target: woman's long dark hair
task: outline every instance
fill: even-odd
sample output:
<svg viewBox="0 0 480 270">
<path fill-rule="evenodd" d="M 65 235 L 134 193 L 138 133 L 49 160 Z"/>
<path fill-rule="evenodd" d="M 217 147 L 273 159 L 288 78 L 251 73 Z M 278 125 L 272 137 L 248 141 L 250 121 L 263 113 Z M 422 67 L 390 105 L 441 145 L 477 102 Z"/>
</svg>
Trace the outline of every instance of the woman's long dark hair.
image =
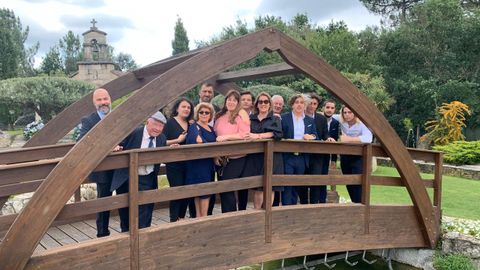
<svg viewBox="0 0 480 270">
<path fill-rule="evenodd" d="M 230 114 L 229 119 L 230 124 L 235 124 L 235 119 L 238 115 L 240 110 L 242 109 L 240 100 L 241 98 L 240 93 L 236 90 L 229 90 L 225 96 L 225 98 L 223 106 L 220 111 L 216 114 L 215 119 L 216 120 L 220 117 L 226 114 L 228 110 L 226 106 L 227 99 L 232 96 L 234 96 L 237 101 L 237 106 L 234 111 Z"/>
<path fill-rule="evenodd" d="M 177 111 L 180 105 L 183 101 L 187 102 L 190 106 L 190 112 L 186 120 L 187 121 L 191 121 L 189 120 L 193 119 L 194 112 L 194 108 L 193 104 L 189 99 L 182 97 L 175 102 L 173 106 L 172 111 L 171 117 L 174 117 L 178 115 L 178 111 Z"/>
</svg>

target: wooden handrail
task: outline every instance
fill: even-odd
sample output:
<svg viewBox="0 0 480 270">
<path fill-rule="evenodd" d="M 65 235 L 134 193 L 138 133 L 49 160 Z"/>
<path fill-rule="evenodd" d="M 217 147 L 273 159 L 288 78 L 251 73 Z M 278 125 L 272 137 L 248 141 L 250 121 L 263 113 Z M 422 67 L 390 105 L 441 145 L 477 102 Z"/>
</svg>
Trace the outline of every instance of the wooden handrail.
<svg viewBox="0 0 480 270">
<path fill-rule="evenodd" d="M 169 156 L 175 156 L 176 160 L 185 160 L 187 154 L 189 159 L 194 154 L 198 154 L 200 158 L 210 157 L 230 153 L 232 146 L 240 144 L 248 144 L 251 149 L 246 149 L 242 146 L 244 153 L 249 153 L 260 152 L 263 144 L 266 140 L 261 141 L 249 142 L 233 142 L 198 145 L 181 146 L 177 148 L 152 149 L 150 150 L 138 149 L 114 153 L 106 157 L 97 167 L 95 171 L 107 170 L 125 167 L 128 167 L 128 158 L 131 152 L 135 152 L 139 153 L 139 165 L 145 164 L 158 163 L 160 159 L 170 161 Z M 0 197 L 35 191 L 36 189 L 55 166 L 59 162 L 60 158 L 6 165 L 0 165 Z M 356 145 L 338 143 L 312 142 L 288 141 L 273 142 L 274 151 L 279 152 L 298 151 L 298 148 L 306 152 L 323 153 L 333 153 L 354 154 L 362 150 L 362 144 L 354 144 Z M 435 157 L 440 153 L 435 151 L 430 151 L 410 149 L 410 154 L 414 157 L 422 157 L 427 160 L 436 160 Z M 382 181 L 378 177 L 374 177 L 372 184 L 379 185 L 390 185 L 399 186 L 398 181 L 393 179 Z M 372 145 L 372 155 L 383 155 L 386 153 L 377 145 Z M 46 149 L 51 149 L 44 147 L 32 147 L 18 150 L 24 152 L 30 150 L 40 149 L 41 153 Z M 333 180 L 337 181 L 342 177 L 334 176 L 328 176 Z M 426 181 L 426 187 L 432 187 L 431 181 Z M 55 146 L 50 148 L 60 149 L 68 146 Z M 312 148 L 311 144 L 318 145 L 320 147 Z M 187 153 L 182 155 L 177 154 L 182 152 Z M 335 184 L 339 182 L 327 183 L 330 184 Z M 15 153 L 17 151 L 5 151 Z M 321 177 L 316 180 L 322 181 Z"/>
</svg>

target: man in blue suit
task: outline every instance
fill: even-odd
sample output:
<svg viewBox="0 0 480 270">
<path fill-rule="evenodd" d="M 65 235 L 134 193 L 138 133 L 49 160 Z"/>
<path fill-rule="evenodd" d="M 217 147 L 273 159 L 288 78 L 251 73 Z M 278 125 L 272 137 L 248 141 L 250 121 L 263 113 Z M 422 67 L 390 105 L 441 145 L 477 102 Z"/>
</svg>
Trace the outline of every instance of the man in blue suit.
<svg viewBox="0 0 480 270">
<path fill-rule="evenodd" d="M 297 94 L 292 96 L 289 103 L 292 108 L 292 112 L 283 114 L 281 115 L 282 122 L 283 138 L 286 139 L 311 140 L 317 139 L 316 128 L 313 118 L 306 116 L 304 112 L 305 108 L 305 97 L 301 94 Z M 284 170 L 286 175 L 303 175 L 309 163 L 309 155 L 304 153 L 284 153 Z M 282 196 L 282 205 L 292 205 L 297 204 L 297 193 L 295 188 L 290 186 L 291 187 L 285 187 Z"/>
<path fill-rule="evenodd" d="M 142 148 L 150 148 L 166 146 L 166 137 L 162 133 L 166 120 L 165 116 L 161 112 L 157 112 L 147 119 L 145 126 L 137 128 L 121 142 L 121 146 L 126 150 Z M 160 168 L 159 164 L 143 165 L 138 167 L 138 187 L 139 191 L 158 189 L 158 175 Z M 129 189 L 129 168 L 116 169 L 114 173 L 110 191 L 116 190 L 118 194 L 128 193 Z M 138 216 L 140 229 L 151 226 L 154 203 L 139 206 Z M 121 231 L 125 232 L 129 230 L 129 212 L 128 208 L 119 208 Z"/>
<path fill-rule="evenodd" d="M 336 104 L 334 100 L 329 99 L 325 101 L 323 109 L 323 113 L 327 120 L 327 124 L 329 136 L 331 138 L 335 141 L 338 141 L 339 135 L 339 121 L 332 117 L 335 113 L 336 108 Z M 328 174 L 329 167 L 330 165 L 330 169 L 336 169 L 337 154 L 326 155 L 325 159 L 326 159 L 323 165 L 322 173 Z"/>
<path fill-rule="evenodd" d="M 321 97 L 314 93 L 309 93 L 310 99 L 306 107 L 306 114 L 314 119 L 318 140 L 332 142 L 336 141 L 329 136 L 327 121 L 327 118 L 323 115 L 317 112 L 317 110 L 321 103 Z M 327 188 L 324 184 L 320 186 L 299 187 L 299 196 L 301 204 L 307 204 L 326 203 L 327 192 Z M 329 155 L 323 154 L 311 154 L 309 166 L 307 173 L 313 175 L 324 175 L 328 174 Z M 308 195 L 308 189 L 310 189 L 310 198 Z"/>
<path fill-rule="evenodd" d="M 80 133 L 77 141 L 84 137 L 86 133 L 87 133 L 111 111 L 111 99 L 107 89 L 100 88 L 93 91 L 93 103 L 97 111 L 81 119 L 81 124 Z M 97 184 L 97 198 L 107 197 L 112 195 L 110 188 L 114 171 L 112 170 L 105 171 L 93 172 L 89 175 L 89 180 Z M 97 231 L 97 237 L 102 237 L 110 235 L 109 226 L 110 211 L 105 211 L 103 212 L 97 213 L 96 221 Z M 118 145 L 113 151 L 119 150 Z"/>
</svg>

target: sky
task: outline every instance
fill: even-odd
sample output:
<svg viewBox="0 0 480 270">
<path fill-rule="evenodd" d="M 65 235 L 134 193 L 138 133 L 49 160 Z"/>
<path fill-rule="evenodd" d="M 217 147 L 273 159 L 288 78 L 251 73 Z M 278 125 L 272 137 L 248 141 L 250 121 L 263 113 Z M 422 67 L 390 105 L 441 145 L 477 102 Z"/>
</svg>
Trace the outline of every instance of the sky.
<svg viewBox="0 0 480 270">
<path fill-rule="evenodd" d="M 143 66 L 171 56 L 172 50 L 171 43 L 174 36 L 174 28 L 178 15 L 182 20 L 190 42 L 189 49 L 196 49 L 196 41 L 207 41 L 214 37 L 219 35 L 224 27 L 234 25 L 238 19 L 253 27 L 255 17 L 268 15 L 279 16 L 286 21 L 290 21 L 297 13 L 304 13 L 308 15 L 312 24 L 325 26 L 332 21 L 338 21 L 343 20 L 348 26 L 350 30 L 359 31 L 366 27 L 380 24 L 380 17 L 372 14 L 357 0 L 208 0 L 198 1 L 192 0 L 158 1 L 134 0 L 0 0 L 0 8 L 7 8 L 13 10 L 15 15 L 19 17 L 24 27 L 28 26 L 30 30 L 27 42 L 27 46 L 40 41 L 40 47 L 35 60 L 35 67 L 39 65 L 45 53 L 54 45 L 70 30 L 82 38 L 81 34 L 89 30 L 91 25 L 90 21 L 95 18 L 98 29 L 107 33 L 107 43 L 115 48 L 115 53 L 121 52 L 130 54 L 139 65 Z"/>
</svg>

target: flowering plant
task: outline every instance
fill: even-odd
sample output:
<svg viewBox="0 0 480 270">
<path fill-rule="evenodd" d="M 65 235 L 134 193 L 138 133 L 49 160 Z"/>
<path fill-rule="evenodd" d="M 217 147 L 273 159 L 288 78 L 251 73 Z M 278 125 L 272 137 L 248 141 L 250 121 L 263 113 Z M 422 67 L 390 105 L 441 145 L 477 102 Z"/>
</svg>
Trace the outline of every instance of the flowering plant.
<svg viewBox="0 0 480 270">
<path fill-rule="evenodd" d="M 30 123 L 24 128 L 23 133 L 25 140 L 29 140 L 34 134 L 44 127 L 42 120 L 38 120 Z"/>
<path fill-rule="evenodd" d="M 80 135 L 81 123 L 79 125 L 75 126 L 74 130 L 73 128 L 72 139 L 73 141 L 77 141 Z"/>
</svg>

